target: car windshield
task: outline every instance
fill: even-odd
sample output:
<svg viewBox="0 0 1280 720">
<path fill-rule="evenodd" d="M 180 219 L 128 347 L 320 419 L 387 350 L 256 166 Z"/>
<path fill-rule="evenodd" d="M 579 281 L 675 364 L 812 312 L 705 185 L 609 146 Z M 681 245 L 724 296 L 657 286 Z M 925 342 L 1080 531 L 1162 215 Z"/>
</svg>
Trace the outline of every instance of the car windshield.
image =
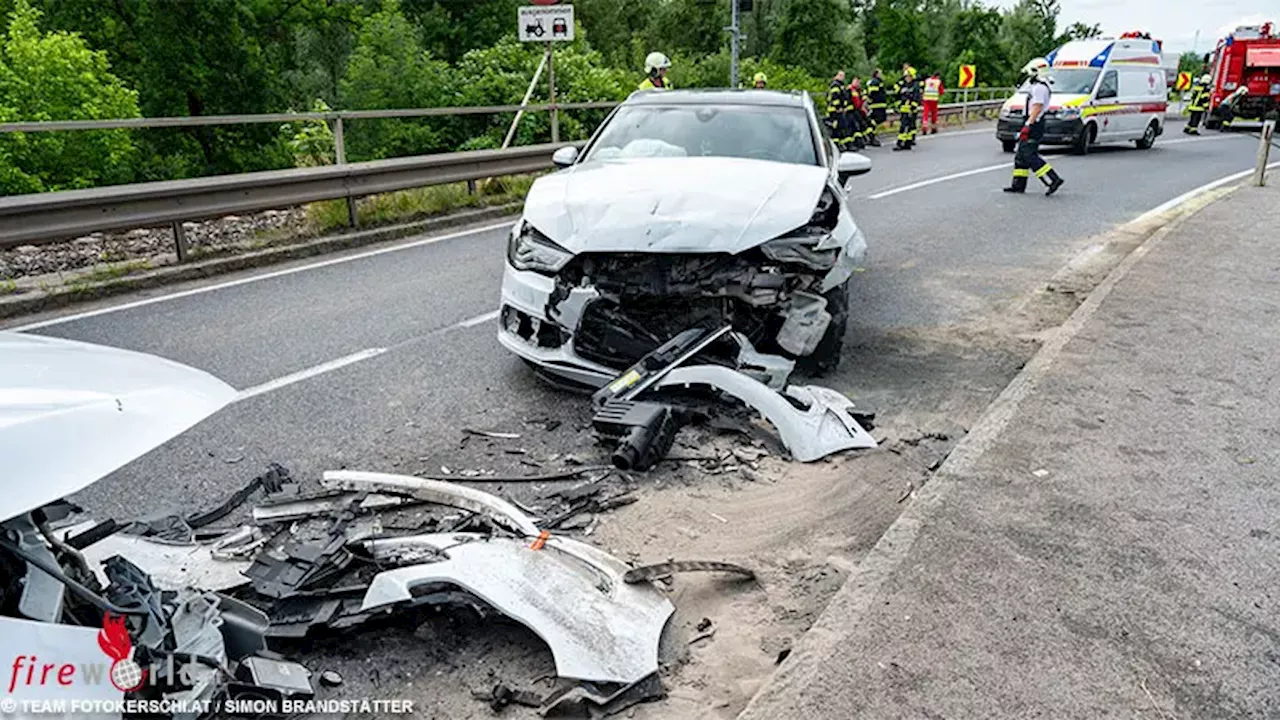
<svg viewBox="0 0 1280 720">
<path fill-rule="evenodd" d="M 1089 94 L 1093 89 L 1101 70 L 1097 68 L 1053 68 L 1049 80 L 1052 92 L 1066 94 Z M 1021 89 L 1026 90 L 1028 83 L 1024 83 Z"/>
<path fill-rule="evenodd" d="M 803 108 L 768 106 L 645 106 L 621 107 L 604 129 L 587 159 L 592 160 L 651 157 L 721 157 L 750 158 L 805 165 L 818 165 L 816 152 L 807 115 Z"/>
</svg>

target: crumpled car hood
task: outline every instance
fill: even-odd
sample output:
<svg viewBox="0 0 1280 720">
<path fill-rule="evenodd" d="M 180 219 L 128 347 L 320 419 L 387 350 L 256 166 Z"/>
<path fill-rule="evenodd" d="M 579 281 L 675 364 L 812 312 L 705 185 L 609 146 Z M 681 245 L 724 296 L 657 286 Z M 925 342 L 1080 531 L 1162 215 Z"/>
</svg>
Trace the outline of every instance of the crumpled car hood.
<svg viewBox="0 0 1280 720">
<path fill-rule="evenodd" d="M 582 164 L 537 180 L 525 201 L 524 219 L 570 252 L 741 252 L 808 223 L 829 176 L 827 168 L 748 159 L 691 157 L 599 161 Z"/>
<path fill-rule="evenodd" d="M 0 457 L 7 480 L 0 501 L 0 521 L 15 517 L 79 491 L 179 434 L 233 400 L 237 393 L 232 387 L 202 371 L 150 355 L 67 340 L 0 331 Z"/>
</svg>

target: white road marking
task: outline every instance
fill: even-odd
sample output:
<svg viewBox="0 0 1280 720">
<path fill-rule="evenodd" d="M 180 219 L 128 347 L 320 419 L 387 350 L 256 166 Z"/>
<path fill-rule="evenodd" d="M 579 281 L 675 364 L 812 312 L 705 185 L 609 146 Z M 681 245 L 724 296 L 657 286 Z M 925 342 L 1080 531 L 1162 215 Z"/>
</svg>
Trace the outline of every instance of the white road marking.
<svg viewBox="0 0 1280 720">
<path fill-rule="evenodd" d="M 905 192 L 952 180 L 971 176 L 996 170 L 1012 168 L 1012 163 L 1007 162 L 999 164 L 970 170 L 939 177 L 884 191 L 867 196 L 869 200 L 875 200 Z"/>
<path fill-rule="evenodd" d="M 511 221 L 432 237 L 401 244 L 377 249 L 253 276 L 144 299 L 14 327 L 6 330 L 17 332 L 24 332 L 131 309 L 233 287 L 390 253 L 419 247 L 443 241 L 510 227 Z"/>
<path fill-rule="evenodd" d="M 1230 135 L 1221 135 L 1210 137 L 1191 137 L 1165 141 L 1158 141 L 1155 147 L 1159 147 L 1163 145 L 1173 145 L 1185 143 L 1210 142 L 1236 138 L 1241 137 L 1246 137 L 1248 136 Z"/>
<path fill-rule="evenodd" d="M 1255 167 L 1219 179 L 1196 188 L 1170 200 L 1150 210 L 1138 217 L 1132 222 L 1138 223 L 1164 213 L 1178 206 L 1182 203 L 1196 196 L 1232 182 L 1247 177 L 1255 172 Z M 1280 167 L 1280 162 L 1267 165 L 1268 170 Z"/>
<path fill-rule="evenodd" d="M 472 328 L 497 318 L 500 311 L 493 311 L 466 319 L 445 327 L 430 332 L 425 336 L 410 339 L 390 348 L 372 348 L 364 350 L 301 370 L 241 391 L 235 400 L 236 402 L 277 390 L 302 381 L 320 375 L 360 362 L 377 357 L 399 346 L 416 340 L 441 334 L 454 330 Z"/>
<path fill-rule="evenodd" d="M 495 319 L 499 316 L 499 311 L 497 310 L 491 312 L 476 316 L 460 322 L 452 327 L 459 328 L 469 328 L 489 321 Z"/>
<path fill-rule="evenodd" d="M 233 402 L 237 402 L 276 390 L 331 371 L 378 356 L 386 352 L 388 348 L 370 348 L 293 373 L 241 391 Z"/>
</svg>

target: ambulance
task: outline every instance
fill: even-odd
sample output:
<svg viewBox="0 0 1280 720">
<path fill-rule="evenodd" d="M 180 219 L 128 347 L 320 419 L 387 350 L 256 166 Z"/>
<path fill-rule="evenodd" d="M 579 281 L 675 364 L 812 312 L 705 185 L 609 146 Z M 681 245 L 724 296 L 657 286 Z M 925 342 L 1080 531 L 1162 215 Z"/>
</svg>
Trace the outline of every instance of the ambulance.
<svg viewBox="0 0 1280 720">
<path fill-rule="evenodd" d="M 1177 55 L 1163 53 L 1160 42 L 1143 33 L 1128 33 L 1125 37 L 1070 41 L 1045 57 L 1050 64 L 1051 103 L 1046 116 L 1046 131 L 1042 145 L 1070 145 L 1077 154 L 1086 154 L 1093 146 L 1106 143 L 1134 142 L 1139 149 L 1149 149 L 1163 132 L 1171 70 L 1176 74 Z M 1006 152 L 1014 152 L 1027 109 L 1027 93 L 1021 90 L 1004 104 L 999 115 L 997 136 Z"/>
</svg>

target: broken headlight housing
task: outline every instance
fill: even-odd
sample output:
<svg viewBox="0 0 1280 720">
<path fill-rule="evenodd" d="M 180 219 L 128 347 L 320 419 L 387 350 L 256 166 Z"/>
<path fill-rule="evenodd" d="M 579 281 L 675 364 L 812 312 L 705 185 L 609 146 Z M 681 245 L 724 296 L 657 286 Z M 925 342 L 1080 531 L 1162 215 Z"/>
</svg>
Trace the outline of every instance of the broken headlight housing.
<svg viewBox="0 0 1280 720">
<path fill-rule="evenodd" d="M 527 222 L 522 221 L 513 231 L 508 248 L 508 260 L 517 270 L 537 272 L 548 275 L 555 274 L 565 266 L 573 256 L 570 252 L 559 246 Z"/>
<path fill-rule="evenodd" d="M 830 235 L 837 225 L 839 218 L 839 203 L 829 188 L 824 190 L 808 223 L 804 226 L 781 237 L 761 245 L 760 250 L 768 259 L 781 263 L 802 265 L 817 270 L 827 270 L 834 266 L 839 252 L 839 248 L 818 249 L 818 245 Z"/>
</svg>

